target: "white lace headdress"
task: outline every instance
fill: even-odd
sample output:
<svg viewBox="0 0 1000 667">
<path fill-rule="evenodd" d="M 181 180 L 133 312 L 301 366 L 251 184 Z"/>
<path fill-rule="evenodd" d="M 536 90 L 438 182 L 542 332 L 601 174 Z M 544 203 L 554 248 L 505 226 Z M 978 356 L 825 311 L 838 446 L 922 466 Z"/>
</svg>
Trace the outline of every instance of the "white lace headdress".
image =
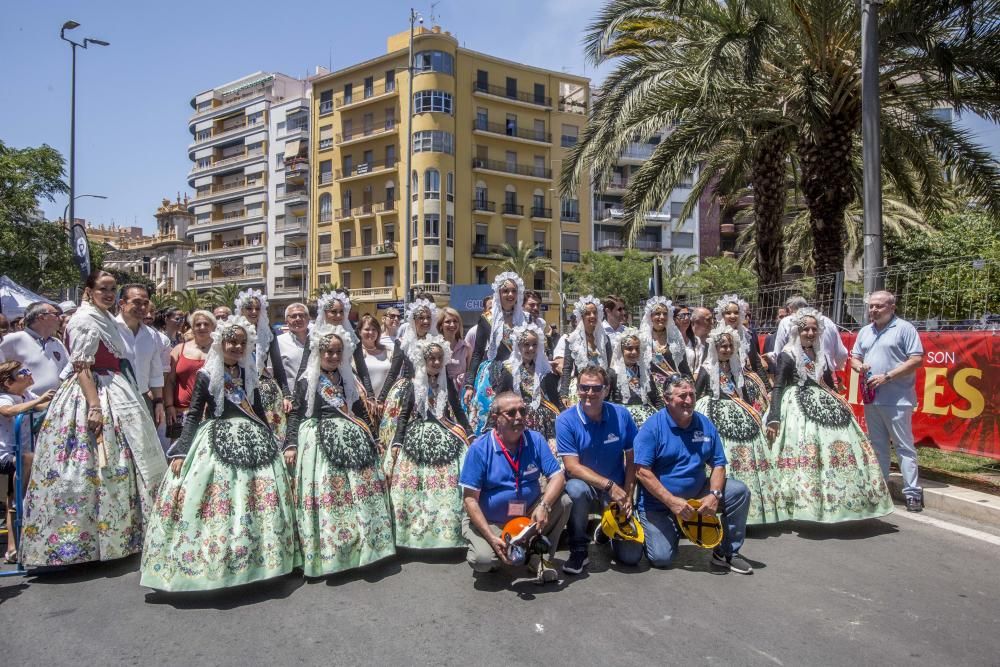
<svg viewBox="0 0 1000 667">
<path fill-rule="evenodd" d="M 451 358 L 451 351 L 450 346 L 443 337 L 435 333 L 430 333 L 424 338 L 416 341 L 412 348 L 412 353 L 408 354 L 410 360 L 414 367 L 413 389 L 414 393 L 414 410 L 423 416 L 427 417 L 427 407 L 429 391 L 429 381 L 426 364 L 426 359 L 435 348 L 441 349 L 443 356 L 443 363 L 437 379 L 435 390 L 436 397 L 432 413 L 439 419 L 443 417 L 448 400 L 448 381 L 446 367 Z"/>
<path fill-rule="evenodd" d="M 640 390 L 640 396 L 644 401 L 649 394 L 650 386 L 649 368 L 651 361 L 651 346 L 639 329 L 632 327 L 626 327 L 613 341 L 613 351 L 612 368 L 617 380 L 617 385 L 620 389 L 623 401 L 627 402 L 631 397 L 632 391 L 628 378 L 628 373 L 623 351 L 623 345 L 630 340 L 638 341 L 640 352 L 640 358 L 638 362 Z"/>
<path fill-rule="evenodd" d="M 748 362 L 751 342 L 750 335 L 745 326 L 744 322 L 749 309 L 749 303 L 735 294 L 725 294 L 717 302 L 714 311 L 716 322 L 724 322 L 724 313 L 727 307 L 731 304 L 736 304 L 738 307 L 738 322 L 735 328 L 737 332 L 741 358 L 744 364 Z"/>
<path fill-rule="evenodd" d="M 491 362 L 496 356 L 496 352 L 503 340 L 504 320 L 500 291 L 505 283 L 509 281 L 514 283 L 517 289 L 516 299 L 512 315 L 512 325 L 517 326 L 522 324 L 525 319 L 523 311 L 523 301 L 525 286 L 519 275 L 513 272 L 506 272 L 498 275 L 492 283 L 493 297 L 491 316 L 491 335 L 488 346 L 486 360 Z"/>
<path fill-rule="evenodd" d="M 544 343 L 544 333 L 536 324 L 527 322 L 513 328 L 512 334 L 511 373 L 515 393 L 520 393 L 520 384 L 519 377 L 523 362 L 519 345 L 523 338 L 529 334 L 534 334 L 537 338 L 536 354 L 534 361 L 534 374 L 532 388 L 531 406 L 536 410 L 539 406 L 542 398 L 541 385 L 541 379 L 551 372 L 551 367 L 545 354 Z"/>
<path fill-rule="evenodd" d="M 322 370 L 321 361 L 322 354 L 329 346 L 333 337 L 339 339 L 342 345 L 340 364 L 338 368 L 343 386 L 345 403 L 345 412 L 350 412 L 354 404 L 359 399 L 352 363 L 355 345 L 350 332 L 342 326 L 316 323 L 310 335 L 310 354 L 305 375 L 307 383 L 307 407 L 306 416 L 314 415 L 315 398 Z"/>
<path fill-rule="evenodd" d="M 667 310 L 666 325 L 666 336 L 667 344 L 673 362 L 674 368 L 679 370 L 681 362 L 686 358 L 686 353 L 684 339 L 674 320 L 673 314 L 675 309 L 671 300 L 661 296 L 651 298 L 645 302 L 643 315 L 640 327 L 640 332 L 644 337 L 644 342 L 649 348 L 650 359 L 652 359 L 653 347 L 656 341 L 653 329 L 652 316 L 656 309 L 662 307 Z"/>
<path fill-rule="evenodd" d="M 242 330 L 247 337 L 243 355 L 238 363 L 244 372 L 244 388 L 248 401 L 253 402 L 253 394 L 258 384 L 258 372 L 254 360 L 254 351 L 257 338 L 255 328 L 246 318 L 239 314 L 224 321 L 220 321 L 212 334 L 212 343 L 204 365 L 200 372 L 209 375 L 209 391 L 215 402 L 215 417 L 221 416 L 224 410 L 225 388 L 225 364 L 223 352 L 223 342 L 233 338 L 237 330 Z"/>
<path fill-rule="evenodd" d="M 611 361 L 606 357 L 605 345 L 607 337 L 602 325 L 604 318 L 604 311 L 602 303 L 592 295 L 586 295 L 578 299 L 574 307 L 574 312 L 577 322 L 576 327 L 567 340 L 567 347 L 572 354 L 578 372 L 589 365 L 588 348 L 583 316 L 587 308 L 592 305 L 596 307 L 597 315 L 597 323 L 594 330 L 594 343 L 599 353 L 603 367 L 608 368 Z"/>
<path fill-rule="evenodd" d="M 723 322 L 710 332 L 707 340 L 708 344 L 708 355 L 702 366 L 708 374 L 714 398 L 720 398 L 721 390 L 720 374 L 721 370 L 721 363 L 718 356 L 718 344 L 724 336 L 728 336 L 733 346 L 733 354 L 729 363 L 729 370 L 733 376 L 736 387 L 741 389 L 744 385 L 743 368 L 744 359 L 741 354 L 741 348 L 738 344 L 739 338 L 739 332 Z"/>
<path fill-rule="evenodd" d="M 240 292 L 234 302 L 235 314 L 244 317 L 243 310 L 253 299 L 257 300 L 259 307 L 257 322 L 250 322 L 255 328 L 257 335 L 254 349 L 257 372 L 261 373 L 266 368 L 268 352 L 273 335 L 269 325 L 268 312 L 268 301 L 266 295 L 261 290 L 249 289 Z"/>
<path fill-rule="evenodd" d="M 433 336 L 438 334 L 436 323 L 438 318 L 438 310 L 436 304 L 432 301 L 425 299 L 417 299 L 406 306 L 405 321 L 400 339 L 400 343 L 402 351 L 409 356 L 413 353 L 413 344 L 418 341 L 414 320 L 417 313 L 422 310 L 428 310 L 430 317 L 430 327 L 427 336 Z"/>
<path fill-rule="evenodd" d="M 351 310 L 351 301 L 347 295 L 338 291 L 330 291 L 322 294 L 317 301 L 317 307 L 321 319 L 325 320 L 325 311 L 331 308 L 334 301 L 338 301 L 342 304 L 344 321 L 347 321 Z"/>
<path fill-rule="evenodd" d="M 819 311 L 811 307 L 804 307 L 795 312 L 792 316 L 789 339 L 783 350 L 790 353 L 796 361 L 797 382 L 800 387 L 810 378 L 816 382 L 821 383 L 824 372 L 827 366 L 827 362 L 820 343 L 825 326 L 822 315 Z M 801 342 L 800 333 L 805 323 L 806 318 L 813 318 L 817 326 L 817 335 L 813 345 L 815 359 L 813 374 L 809 373 L 806 367 L 809 361 L 804 352 Z"/>
</svg>

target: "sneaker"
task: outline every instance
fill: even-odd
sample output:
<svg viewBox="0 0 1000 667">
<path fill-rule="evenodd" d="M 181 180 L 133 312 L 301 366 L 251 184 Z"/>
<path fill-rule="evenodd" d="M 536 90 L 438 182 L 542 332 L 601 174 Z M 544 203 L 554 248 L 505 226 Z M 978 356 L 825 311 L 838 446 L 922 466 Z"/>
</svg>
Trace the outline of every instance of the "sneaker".
<svg viewBox="0 0 1000 667">
<path fill-rule="evenodd" d="M 908 512 L 920 512 L 924 509 L 922 495 L 920 496 L 907 496 L 905 500 L 905 504 Z"/>
<path fill-rule="evenodd" d="M 574 575 L 580 574 L 589 563 L 589 558 L 587 552 L 572 552 L 569 558 L 564 564 L 562 569 L 565 574 Z"/>
<path fill-rule="evenodd" d="M 595 529 L 593 536 L 593 540 L 595 544 L 602 545 L 606 544 L 610 542 L 610 538 L 605 534 L 601 528 L 601 523 L 599 522 Z"/>
<path fill-rule="evenodd" d="M 548 583 L 552 583 L 558 581 L 558 574 L 552 563 L 544 558 L 540 558 L 535 584 L 542 585 Z"/>
<path fill-rule="evenodd" d="M 735 553 L 730 556 L 725 556 L 714 550 L 711 561 L 713 566 L 729 570 L 735 573 L 748 575 L 753 573 L 753 569 L 750 563 L 742 556 L 738 553 Z"/>
</svg>

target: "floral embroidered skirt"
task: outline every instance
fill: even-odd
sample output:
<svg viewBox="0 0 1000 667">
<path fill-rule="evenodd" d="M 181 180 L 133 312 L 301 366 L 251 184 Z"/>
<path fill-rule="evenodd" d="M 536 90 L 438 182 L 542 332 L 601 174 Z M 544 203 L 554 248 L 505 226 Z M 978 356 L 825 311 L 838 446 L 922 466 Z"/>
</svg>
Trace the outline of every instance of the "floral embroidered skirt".
<svg viewBox="0 0 1000 667">
<path fill-rule="evenodd" d="M 473 438 L 479 436 L 488 429 L 488 416 L 495 394 L 490 378 L 490 370 L 492 362 L 484 360 L 480 365 L 473 386 L 474 393 L 469 406 L 468 419 L 473 432 Z"/>
<path fill-rule="evenodd" d="M 695 409 L 709 418 L 719 431 L 727 460 L 727 477 L 742 481 L 750 491 L 750 505 L 746 525 L 758 525 L 778 522 L 788 518 L 783 508 L 784 501 L 780 481 L 770 456 L 770 450 L 758 416 L 746 406 L 728 398 L 715 399 L 711 396 L 704 396 L 696 402 Z"/>
<path fill-rule="evenodd" d="M 261 374 L 259 380 L 259 390 L 262 404 L 269 423 L 278 442 L 283 445 L 285 441 L 287 424 L 286 415 L 284 408 L 284 397 L 278 384 L 273 378 L 266 374 Z"/>
<path fill-rule="evenodd" d="M 632 416 L 637 428 L 640 428 L 646 420 L 657 412 L 656 408 L 643 403 L 644 404 L 622 404 Z"/>
<path fill-rule="evenodd" d="M 293 569 L 297 546 L 291 485 L 283 459 L 271 434 L 258 422 L 245 417 L 233 417 L 224 419 L 209 419 L 200 425 L 179 475 L 169 472 L 165 475 L 147 531 L 141 570 L 141 585 L 167 591 L 195 591 L 231 587 L 287 574 Z"/>
<path fill-rule="evenodd" d="M 52 566 L 118 559 L 141 551 L 146 518 L 153 507 L 153 496 L 167 466 L 155 428 L 144 403 L 131 383 L 121 374 L 94 374 L 104 424 L 100 443 L 88 433 L 86 422 L 88 408 L 81 388 L 75 377 L 63 383 L 54 396 L 35 442 L 35 457 L 25 499 L 25 525 L 21 546 L 23 563 L 28 566 Z"/>
<path fill-rule="evenodd" d="M 779 432 L 773 444 L 773 458 L 781 485 L 783 518 L 830 523 L 883 516 L 893 511 L 893 505 L 873 449 L 847 405 L 841 398 L 814 384 L 809 383 L 802 387 L 790 386 L 785 390 L 781 403 L 782 418 Z"/>
<path fill-rule="evenodd" d="M 383 471 L 388 472 L 388 467 L 391 460 L 390 449 L 395 434 L 406 393 L 412 381 L 404 378 L 399 380 L 392 386 L 387 394 L 381 420 L 379 424 L 378 440 L 385 453 Z"/>
<path fill-rule="evenodd" d="M 439 422 L 416 420 L 409 425 L 393 471 L 390 491 L 396 546 L 421 549 L 462 547 L 467 544 L 461 533 L 461 524 L 464 513 L 461 490 L 458 481 L 466 447 L 464 442 Z M 453 453 L 449 456 L 442 454 L 446 450 Z"/>
<path fill-rule="evenodd" d="M 320 576 L 364 566 L 392 555 L 395 551 L 387 491 L 374 443 L 365 429 L 345 417 L 323 419 L 322 429 L 318 420 L 312 417 L 301 424 L 299 429 L 295 481 L 296 487 L 295 514 L 298 527 L 300 550 L 300 563 L 306 576 Z"/>
</svg>

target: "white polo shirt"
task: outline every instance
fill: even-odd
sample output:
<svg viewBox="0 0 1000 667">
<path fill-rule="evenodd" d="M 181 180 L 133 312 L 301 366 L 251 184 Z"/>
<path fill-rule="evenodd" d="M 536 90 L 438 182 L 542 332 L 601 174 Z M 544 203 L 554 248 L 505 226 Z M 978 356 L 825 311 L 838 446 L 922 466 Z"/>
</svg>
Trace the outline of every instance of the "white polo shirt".
<svg viewBox="0 0 1000 667">
<path fill-rule="evenodd" d="M 9 361 L 18 361 L 31 370 L 34 381 L 31 389 L 40 395 L 49 390 L 58 389 L 61 383 L 60 374 L 69 362 L 69 354 L 62 342 L 56 338 L 50 337 L 44 340 L 29 327 L 24 330 L 7 334 L 0 343 L 0 355 Z"/>
<path fill-rule="evenodd" d="M 284 367 L 289 386 L 293 391 L 296 382 L 299 378 L 298 373 L 306 345 L 308 342 L 308 336 L 305 342 L 300 342 L 298 338 L 289 330 L 277 336 L 277 341 L 283 367 Z"/>
<path fill-rule="evenodd" d="M 147 326 L 140 323 L 138 330 L 134 334 L 119 313 L 116 319 L 126 349 L 126 353 L 132 366 L 138 391 L 144 395 L 150 388 L 162 388 L 164 384 L 164 371 L 162 363 L 162 346 L 159 336 Z"/>
</svg>

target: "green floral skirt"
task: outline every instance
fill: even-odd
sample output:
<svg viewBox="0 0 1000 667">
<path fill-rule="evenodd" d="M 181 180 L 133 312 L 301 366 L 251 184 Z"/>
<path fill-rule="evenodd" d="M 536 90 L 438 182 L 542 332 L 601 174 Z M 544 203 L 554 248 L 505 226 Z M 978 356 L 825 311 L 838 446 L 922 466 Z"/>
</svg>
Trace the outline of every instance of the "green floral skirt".
<svg viewBox="0 0 1000 667">
<path fill-rule="evenodd" d="M 231 587 L 287 574 L 294 568 L 296 545 L 292 492 L 284 462 L 271 433 L 258 422 L 243 416 L 222 420 L 210 419 L 201 424 L 179 474 L 166 473 L 147 529 L 141 569 L 141 585 L 167 591 L 195 591 Z M 239 438 L 215 437 L 216 422 L 227 422 L 221 434 L 239 433 Z"/>
<path fill-rule="evenodd" d="M 295 514 L 298 527 L 300 550 L 300 563 L 306 576 L 320 576 L 364 566 L 395 554 L 392 526 L 386 487 L 374 443 L 369 435 L 361 426 L 346 418 L 326 419 L 322 430 L 316 418 L 303 421 L 299 429 L 296 465 L 296 487 Z M 345 456 L 343 452 L 354 449 L 357 455 Z M 327 440 L 338 440 L 335 447 Z"/>
<path fill-rule="evenodd" d="M 801 386 L 792 386 L 785 389 L 781 402 L 782 421 L 773 448 L 773 458 L 781 487 L 782 504 L 780 511 L 784 518 L 829 523 L 883 516 L 893 511 L 892 502 L 873 449 L 847 405 L 840 397 L 812 383 Z"/>
</svg>

